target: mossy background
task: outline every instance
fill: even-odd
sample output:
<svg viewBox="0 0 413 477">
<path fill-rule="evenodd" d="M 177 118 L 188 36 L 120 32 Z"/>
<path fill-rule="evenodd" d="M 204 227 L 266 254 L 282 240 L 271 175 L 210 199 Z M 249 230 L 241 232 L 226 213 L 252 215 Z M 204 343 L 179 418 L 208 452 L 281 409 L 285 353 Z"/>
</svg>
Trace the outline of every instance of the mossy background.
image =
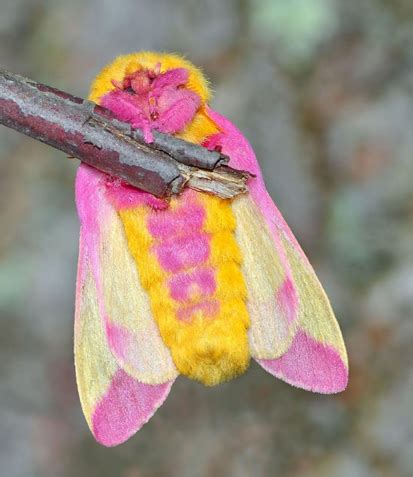
<svg viewBox="0 0 413 477">
<path fill-rule="evenodd" d="M 72 336 L 78 225 L 73 196 L 73 184 L 77 161 L 4 127 L 0 129 L 0 473 L 9 477 L 179 477 L 217 476 L 336 477 L 407 477 L 413 474 L 413 3 L 409 0 L 204 0 L 45 1 L 37 0 L 2 0 L 0 18 L 0 62 L 3 67 L 84 97 L 97 70 L 120 53 L 151 49 L 181 52 L 204 69 L 216 90 L 212 106 L 233 120 L 249 138 L 262 165 L 270 191 L 314 265 L 331 298 L 345 336 L 352 368 L 349 389 L 337 397 L 315 396 L 277 381 L 253 364 L 244 377 L 212 389 L 179 378 L 166 403 L 140 433 L 120 448 L 106 449 L 94 443 L 82 416 L 75 385 L 72 351 Z"/>
</svg>

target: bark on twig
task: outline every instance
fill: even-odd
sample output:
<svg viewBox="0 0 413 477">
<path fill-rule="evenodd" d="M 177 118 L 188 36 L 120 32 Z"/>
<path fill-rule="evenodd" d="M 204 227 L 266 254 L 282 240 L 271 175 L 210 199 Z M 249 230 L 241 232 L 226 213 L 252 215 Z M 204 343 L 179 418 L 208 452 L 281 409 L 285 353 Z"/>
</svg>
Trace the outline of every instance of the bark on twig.
<svg viewBox="0 0 413 477">
<path fill-rule="evenodd" d="M 142 131 L 131 128 L 129 124 L 114 119 L 110 111 L 95 104 L 61 91 L 8 72 L 0 70 L 0 123 L 48 144 L 104 172 L 122 179 L 128 183 L 158 197 L 167 197 L 181 192 L 185 186 L 211 193 L 223 198 L 231 198 L 247 190 L 246 182 L 250 176 L 248 172 L 235 170 L 228 166 L 229 158 L 222 154 L 162 133 L 155 132 L 153 144 L 145 144 Z"/>
</svg>

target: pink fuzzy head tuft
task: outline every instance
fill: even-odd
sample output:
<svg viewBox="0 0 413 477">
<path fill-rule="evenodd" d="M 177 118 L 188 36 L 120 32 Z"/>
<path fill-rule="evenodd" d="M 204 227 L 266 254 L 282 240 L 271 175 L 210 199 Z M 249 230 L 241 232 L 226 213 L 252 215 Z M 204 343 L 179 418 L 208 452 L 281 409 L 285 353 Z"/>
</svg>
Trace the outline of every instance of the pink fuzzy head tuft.
<svg viewBox="0 0 413 477">
<path fill-rule="evenodd" d="M 185 87 L 189 77 L 189 71 L 184 68 L 175 68 L 162 73 L 160 71 L 161 66 L 158 62 L 154 69 L 141 69 L 127 76 L 121 81 L 112 81 L 116 89 L 106 94 L 101 101 L 101 105 L 111 110 L 118 119 L 129 122 L 135 127 L 143 129 L 146 142 L 153 141 L 151 131 L 155 129 L 165 133 L 174 134 L 183 130 L 193 119 L 201 103 L 201 99 L 197 94 Z"/>
</svg>

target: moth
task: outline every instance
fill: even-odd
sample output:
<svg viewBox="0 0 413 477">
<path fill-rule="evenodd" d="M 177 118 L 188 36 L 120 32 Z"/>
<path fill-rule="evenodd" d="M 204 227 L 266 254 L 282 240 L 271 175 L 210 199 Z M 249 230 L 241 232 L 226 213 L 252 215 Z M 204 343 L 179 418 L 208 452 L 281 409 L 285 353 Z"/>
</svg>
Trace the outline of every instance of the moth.
<svg viewBox="0 0 413 477">
<path fill-rule="evenodd" d="M 248 193 L 229 200 L 188 189 L 168 201 L 156 198 L 86 165 L 79 166 L 76 182 L 76 202 L 81 225 L 75 313 L 75 360 L 77 385 L 85 418 L 96 440 L 106 446 L 115 446 L 125 441 L 145 424 L 166 399 L 177 376 L 182 375 L 211 387 L 245 373 L 252 357 L 270 374 L 300 388 L 321 393 L 336 393 L 345 389 L 348 379 L 347 355 L 341 332 L 327 297 L 305 255 L 266 190 L 259 166 L 249 143 L 231 122 L 208 106 L 211 95 L 207 82 L 200 70 L 178 55 L 152 52 L 140 52 L 119 57 L 101 71 L 92 84 L 89 99 L 111 110 L 116 117 L 144 131 L 146 141 L 151 142 L 153 129 L 171 134 L 213 150 L 217 148 L 230 157 L 230 166 L 252 172 Z"/>
</svg>

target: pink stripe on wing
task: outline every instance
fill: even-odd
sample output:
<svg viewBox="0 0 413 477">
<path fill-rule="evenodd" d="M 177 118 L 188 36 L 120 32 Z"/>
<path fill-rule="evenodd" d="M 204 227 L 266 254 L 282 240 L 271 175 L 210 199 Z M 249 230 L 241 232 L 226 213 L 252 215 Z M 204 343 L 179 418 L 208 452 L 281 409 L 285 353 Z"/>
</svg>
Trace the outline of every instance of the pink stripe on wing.
<svg viewBox="0 0 413 477">
<path fill-rule="evenodd" d="M 331 346 L 318 342 L 308 335 L 303 331 L 299 331 L 296 335 L 289 349 L 284 355 L 277 359 L 269 360 L 257 360 L 266 371 L 292 385 L 311 391 L 328 394 L 341 392 L 346 388 L 348 380 L 348 370 L 336 350 Z"/>
<path fill-rule="evenodd" d="M 81 164 L 77 172 L 75 189 L 76 195 L 76 203 L 81 226 L 82 253 L 90 266 L 97 290 L 99 311 L 102 317 L 106 316 L 103 296 L 101 276 L 101 270 L 99 252 L 99 246 L 101 239 L 101 233 L 102 223 L 110 216 L 111 206 L 108 202 L 105 195 L 107 175 L 95 169 L 84 164 Z"/>
<path fill-rule="evenodd" d="M 276 300 L 278 304 L 282 311 L 283 316 L 287 317 L 288 324 L 292 324 L 295 320 L 297 318 L 298 306 L 299 305 L 298 298 L 293 282 L 291 278 L 286 278 L 281 286 L 278 290 L 276 294 Z"/>
<path fill-rule="evenodd" d="M 107 317 L 105 318 L 106 334 L 110 348 L 114 354 L 117 359 L 124 363 L 125 362 L 131 361 L 131 356 L 133 359 L 133 355 L 130 351 L 136 343 L 135 342 L 136 339 L 129 330 L 125 328 L 111 323 Z"/>
<path fill-rule="evenodd" d="M 97 441 L 108 447 L 117 445 L 125 441 L 140 429 L 153 415 L 166 399 L 172 386 L 172 382 L 168 382 L 160 385 L 149 385 L 141 383 L 135 380 L 128 375 L 123 370 L 119 369 L 113 377 L 109 389 L 97 405 L 92 416 L 92 431 Z"/>
</svg>

